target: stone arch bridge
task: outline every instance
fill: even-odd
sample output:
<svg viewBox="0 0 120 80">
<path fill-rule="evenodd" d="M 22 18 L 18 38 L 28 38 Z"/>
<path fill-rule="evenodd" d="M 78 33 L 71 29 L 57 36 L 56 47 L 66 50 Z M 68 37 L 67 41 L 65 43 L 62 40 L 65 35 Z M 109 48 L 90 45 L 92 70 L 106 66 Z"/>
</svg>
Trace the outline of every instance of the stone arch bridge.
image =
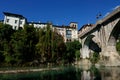
<svg viewBox="0 0 120 80">
<path fill-rule="evenodd" d="M 100 54 L 101 62 L 103 64 L 110 66 L 110 65 L 115 66 L 120 66 L 120 57 L 116 49 L 116 44 L 118 40 L 118 39 L 120 36 L 120 7 L 119 7 L 113 11 L 108 15 L 102 19 L 98 21 L 97 21 L 95 25 L 89 24 L 82 27 L 79 32 L 79 39 L 82 44 L 82 47 L 80 51 L 81 53 L 81 58 L 89 58 L 92 53 L 96 52 Z"/>
</svg>

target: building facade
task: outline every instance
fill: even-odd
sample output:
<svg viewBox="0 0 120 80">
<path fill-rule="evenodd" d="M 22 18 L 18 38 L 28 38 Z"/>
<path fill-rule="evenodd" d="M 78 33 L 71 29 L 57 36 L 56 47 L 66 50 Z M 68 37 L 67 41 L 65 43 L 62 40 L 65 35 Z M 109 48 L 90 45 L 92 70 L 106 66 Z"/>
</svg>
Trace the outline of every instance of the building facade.
<svg viewBox="0 0 120 80">
<path fill-rule="evenodd" d="M 72 22 L 68 25 L 70 26 L 53 26 L 54 29 L 52 30 L 56 30 L 59 34 L 63 36 L 64 40 L 64 42 L 72 41 L 77 40 L 78 40 L 78 24 L 76 22 Z"/>
<path fill-rule="evenodd" d="M 23 28 L 25 23 L 26 23 L 26 18 L 21 15 L 17 14 L 10 13 L 6 12 L 3 12 L 5 16 L 4 17 L 4 21 L 3 22 L 4 24 L 8 24 L 12 26 L 14 30 L 15 29 L 16 30 L 20 28 Z"/>
<path fill-rule="evenodd" d="M 28 22 L 29 25 L 32 25 L 36 28 L 45 28 L 47 25 L 47 23 L 35 22 Z"/>
</svg>

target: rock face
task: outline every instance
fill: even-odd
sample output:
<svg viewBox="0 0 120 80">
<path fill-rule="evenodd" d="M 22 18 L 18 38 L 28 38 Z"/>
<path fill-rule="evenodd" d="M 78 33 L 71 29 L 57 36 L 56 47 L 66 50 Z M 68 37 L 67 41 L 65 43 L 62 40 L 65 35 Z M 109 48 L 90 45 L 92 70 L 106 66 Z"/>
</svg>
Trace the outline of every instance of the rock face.
<svg viewBox="0 0 120 80">
<path fill-rule="evenodd" d="M 102 64 L 104 66 L 120 66 L 120 57 L 118 53 L 116 52 L 106 52 L 103 54 L 109 54 L 109 56 L 104 56 L 106 55 L 102 56 L 101 55 L 101 59 L 99 63 L 100 63 L 100 66 Z"/>
</svg>

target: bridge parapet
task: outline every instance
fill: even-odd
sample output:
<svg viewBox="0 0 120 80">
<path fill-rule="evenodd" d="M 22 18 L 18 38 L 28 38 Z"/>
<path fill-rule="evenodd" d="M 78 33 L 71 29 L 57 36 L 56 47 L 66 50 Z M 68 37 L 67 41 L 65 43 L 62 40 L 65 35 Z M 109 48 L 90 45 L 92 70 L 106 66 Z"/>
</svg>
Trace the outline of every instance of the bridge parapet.
<svg viewBox="0 0 120 80">
<path fill-rule="evenodd" d="M 83 31 L 79 31 L 78 37 L 79 36 L 80 37 L 84 36 L 84 35 L 92 30 L 96 27 L 96 25 L 92 25 L 92 26 L 88 28 L 88 29 Z"/>
</svg>

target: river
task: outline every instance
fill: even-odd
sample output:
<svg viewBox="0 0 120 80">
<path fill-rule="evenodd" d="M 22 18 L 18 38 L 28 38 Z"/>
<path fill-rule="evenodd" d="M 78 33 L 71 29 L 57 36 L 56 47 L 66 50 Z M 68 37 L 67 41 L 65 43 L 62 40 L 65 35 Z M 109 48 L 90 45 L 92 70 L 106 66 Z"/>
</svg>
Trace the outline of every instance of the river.
<svg viewBox="0 0 120 80">
<path fill-rule="evenodd" d="M 1 73 L 0 76 L 0 80 L 120 80 L 120 67 L 104 67 L 98 68 L 94 67 L 94 66 L 87 69 L 85 69 L 78 67 L 70 66 L 66 66 L 68 67 L 60 67 L 61 69 L 46 70 L 42 71 L 31 72 L 15 73 L 3 73 L 5 74 Z"/>
</svg>

